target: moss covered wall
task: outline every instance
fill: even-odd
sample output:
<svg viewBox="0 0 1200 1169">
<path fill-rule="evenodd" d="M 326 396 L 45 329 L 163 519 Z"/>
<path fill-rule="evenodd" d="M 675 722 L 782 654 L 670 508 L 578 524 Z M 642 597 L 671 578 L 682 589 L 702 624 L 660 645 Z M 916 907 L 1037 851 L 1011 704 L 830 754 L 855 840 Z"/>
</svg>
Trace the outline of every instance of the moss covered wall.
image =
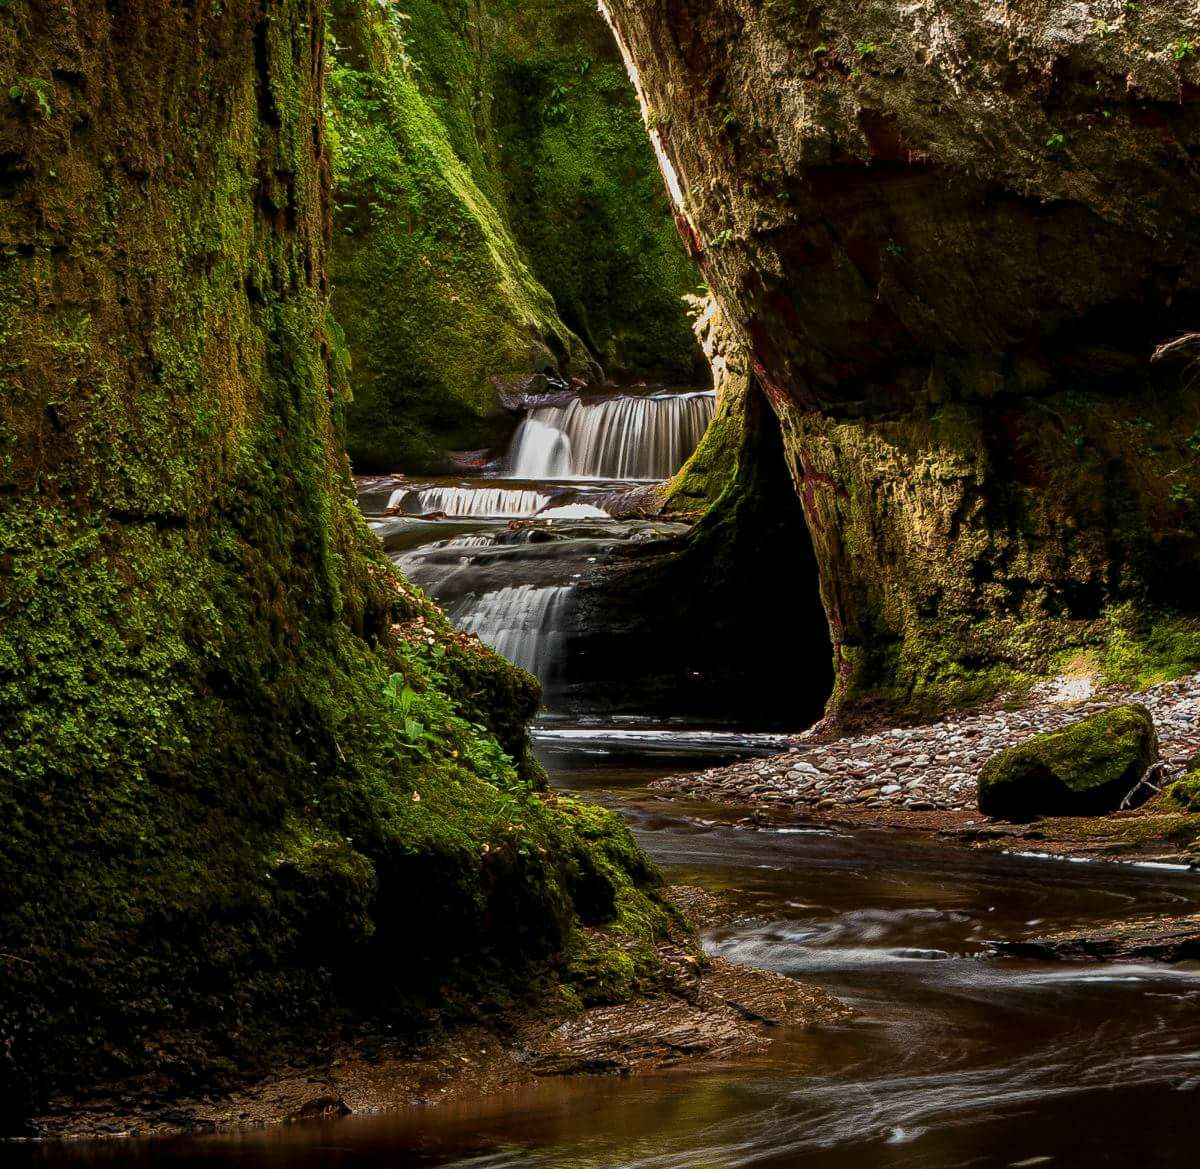
<svg viewBox="0 0 1200 1169">
<path fill-rule="evenodd" d="M 978 698 L 1053 668 L 1059 653 L 1089 647 L 1117 674 L 1144 680 L 1200 661 L 1196 595 L 1200 579 L 1200 385 L 1195 378 L 1200 305 L 1200 24 L 1193 0 L 1124 5 L 1112 0 L 866 4 L 837 0 L 613 0 L 605 3 L 638 72 L 652 130 L 662 142 L 693 249 L 722 305 L 737 325 L 783 426 L 789 466 L 812 530 L 838 660 L 835 709 L 845 714 L 877 704 L 919 712 Z"/>
<path fill-rule="evenodd" d="M 582 378 L 653 376 L 684 383 L 694 375 L 697 358 L 681 296 L 697 279 L 676 232 L 631 90 L 605 24 L 588 0 L 405 0 L 382 6 L 362 0 L 336 0 L 333 24 L 335 51 L 329 106 L 337 184 L 333 262 L 334 306 L 353 360 L 350 447 L 356 466 L 429 472 L 445 466 L 444 451 L 500 445 L 512 430 L 497 385 L 521 388 L 535 372 Z"/>
<path fill-rule="evenodd" d="M 534 680 L 462 637 L 387 564 L 354 507 L 342 442 L 344 362 L 327 326 L 331 164 L 321 115 L 326 31 L 321 0 L 134 0 L 10 1 L 0 9 L 0 756 L 0 1127 L 14 1132 L 48 1104 L 123 1084 L 143 1099 L 205 1091 L 327 1053 L 349 1016 L 371 1033 L 415 1027 L 431 1006 L 483 1009 L 534 991 L 568 963 L 584 995 L 607 953 L 603 934 L 584 942 L 573 892 L 586 882 L 589 924 L 611 927 L 635 948 L 666 918 L 651 894 L 654 876 L 614 817 L 542 796 L 523 730 L 538 701 Z M 626 993 L 643 966 L 621 954 Z"/>
</svg>

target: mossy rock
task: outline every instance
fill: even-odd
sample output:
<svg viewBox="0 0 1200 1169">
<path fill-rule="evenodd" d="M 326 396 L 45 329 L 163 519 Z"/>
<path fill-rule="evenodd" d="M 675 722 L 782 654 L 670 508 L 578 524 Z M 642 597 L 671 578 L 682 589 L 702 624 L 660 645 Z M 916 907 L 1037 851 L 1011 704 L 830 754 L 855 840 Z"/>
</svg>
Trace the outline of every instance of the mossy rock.
<svg viewBox="0 0 1200 1169">
<path fill-rule="evenodd" d="M 997 818 L 1021 821 L 1044 815 L 1097 815 L 1115 811 L 1157 758 L 1157 738 L 1151 714 L 1144 706 L 1131 703 L 1082 720 L 1061 731 L 1038 735 L 993 757 L 985 766 L 979 780 L 979 808 L 985 814 Z"/>
<path fill-rule="evenodd" d="M 1200 813 L 1200 752 L 1196 752 L 1188 761 L 1184 776 L 1166 789 L 1168 797 L 1187 812 Z"/>
<path fill-rule="evenodd" d="M 408 0 L 396 5 L 334 0 L 327 114 L 336 195 L 331 253 L 332 310 L 344 333 L 354 395 L 346 411 L 349 450 L 356 468 L 436 473 L 454 468 L 446 452 L 503 448 L 515 427 L 501 391 L 546 373 L 593 382 L 644 375 L 684 384 L 699 373 L 699 356 L 681 296 L 696 287 L 697 274 L 680 241 L 631 85 L 612 37 L 591 0 L 491 0 L 472 6 L 449 0 Z"/>
</svg>

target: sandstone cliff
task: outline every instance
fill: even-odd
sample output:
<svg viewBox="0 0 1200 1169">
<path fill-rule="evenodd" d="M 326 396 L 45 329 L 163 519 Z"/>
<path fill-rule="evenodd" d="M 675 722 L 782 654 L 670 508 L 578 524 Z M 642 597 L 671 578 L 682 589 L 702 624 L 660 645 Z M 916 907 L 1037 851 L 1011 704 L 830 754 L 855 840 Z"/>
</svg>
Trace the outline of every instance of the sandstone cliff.
<svg viewBox="0 0 1200 1169">
<path fill-rule="evenodd" d="M 1200 575 L 1200 393 L 1196 379 L 1200 302 L 1200 19 L 1193 0 L 973 0 L 855 3 L 838 0 L 605 0 L 640 90 L 683 234 L 744 340 L 784 430 L 789 466 L 812 532 L 839 673 L 833 709 L 846 713 L 876 702 L 917 711 L 984 696 L 1082 647 L 1116 674 L 1147 676 L 1180 669 L 1199 658 L 1194 614 Z"/>
</svg>

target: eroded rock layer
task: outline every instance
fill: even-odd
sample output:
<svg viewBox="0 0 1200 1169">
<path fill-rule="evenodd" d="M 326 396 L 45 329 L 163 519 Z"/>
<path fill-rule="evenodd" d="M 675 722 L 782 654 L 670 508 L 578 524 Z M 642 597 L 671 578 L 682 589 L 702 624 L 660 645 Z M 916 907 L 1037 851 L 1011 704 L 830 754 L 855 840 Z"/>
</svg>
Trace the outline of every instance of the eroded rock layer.
<svg viewBox="0 0 1200 1169">
<path fill-rule="evenodd" d="M 1044 671 L 1062 652 L 1095 647 L 1112 674 L 1146 678 L 1196 660 L 1195 597 L 1200 578 L 1200 391 L 1200 18 L 1191 0 L 1125 5 L 1112 0 L 1063 0 L 851 3 L 840 0 L 610 0 L 605 5 L 630 62 L 676 205 L 680 228 L 751 351 L 753 365 L 783 425 L 789 464 L 813 534 L 839 673 L 833 708 L 844 713 L 879 703 L 916 710 L 984 696 L 1020 676 Z"/>
</svg>

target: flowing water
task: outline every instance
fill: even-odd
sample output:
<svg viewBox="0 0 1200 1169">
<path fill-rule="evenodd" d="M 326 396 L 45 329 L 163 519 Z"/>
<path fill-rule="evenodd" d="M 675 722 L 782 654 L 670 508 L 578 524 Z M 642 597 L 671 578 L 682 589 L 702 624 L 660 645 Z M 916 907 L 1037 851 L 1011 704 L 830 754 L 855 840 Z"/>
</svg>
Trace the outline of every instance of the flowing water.
<svg viewBox="0 0 1200 1169">
<path fill-rule="evenodd" d="M 50 1166 L 243 1166 L 249 1169 L 398 1169 L 435 1166 L 480 1169 L 928 1169 L 1041 1165 L 1066 1169 L 1181 1169 L 1195 1165 L 1196 1090 L 1200 1088 L 1200 973 L 1193 969 L 1138 965 L 1058 964 L 990 958 L 987 942 L 1106 918 L 1128 910 L 1174 912 L 1200 909 L 1200 880 L 1185 873 L 1100 863 L 1078 864 L 968 851 L 886 831 L 843 832 L 800 823 L 773 829 L 738 825 L 732 814 L 655 798 L 644 785 L 659 773 L 768 748 L 771 741 L 625 728 L 543 733 L 538 748 L 557 781 L 622 809 L 669 879 L 731 894 L 741 912 L 737 920 L 704 935 L 708 951 L 818 983 L 854 1006 L 858 1015 L 847 1023 L 785 1034 L 767 1054 L 726 1065 L 692 1065 L 644 1078 L 550 1081 L 473 1103 L 210 1138 L 12 1150 L 23 1164 Z"/>
<path fill-rule="evenodd" d="M 505 587 L 478 597 L 470 594 L 448 610 L 451 620 L 464 632 L 477 634 L 499 653 L 542 679 L 545 686 L 552 685 L 556 665 L 560 658 L 558 646 L 564 621 L 563 613 L 571 590 L 564 586 L 537 586 L 525 584 Z"/>
<path fill-rule="evenodd" d="M 627 395 L 591 401 L 576 399 L 561 405 L 540 406 L 531 410 L 518 428 L 507 458 L 508 475 L 520 479 L 662 480 L 677 472 L 698 444 L 714 413 L 715 395 L 708 390 L 688 393 L 660 394 L 642 397 Z"/>
<path fill-rule="evenodd" d="M 5 1163 L 53 1168 L 239 1166 L 248 1169 L 518 1169 L 950 1169 L 954 1167 L 1169 1169 L 1195 1166 L 1200 1074 L 1200 970 L 1190 966 L 1060 964 L 992 958 L 988 943 L 1138 913 L 1200 912 L 1200 877 L 1169 869 L 1056 861 L 971 851 L 890 831 L 841 831 L 801 822 L 763 828 L 731 811 L 664 798 L 646 788 L 653 777 L 775 749 L 777 737 L 668 725 L 651 716 L 608 725 L 543 724 L 535 739 L 553 782 L 619 808 L 672 882 L 695 884 L 734 899 L 736 918 L 703 936 L 708 952 L 819 984 L 855 1008 L 855 1018 L 837 1025 L 785 1032 L 766 1054 L 726 1064 L 691 1064 L 646 1077 L 549 1081 L 473 1103 L 209 1138 L 4 1148 Z M 377 480 L 363 485 L 363 507 L 395 559 L 448 604 L 453 619 L 553 683 L 571 613 L 572 581 L 621 542 L 656 537 L 655 525 L 607 520 L 603 484 L 574 493 L 555 483 L 406 485 Z M 512 528 L 505 516 L 531 494 L 576 512 L 559 525 Z M 481 515 L 479 496 L 479 491 L 500 491 Z"/>
</svg>

